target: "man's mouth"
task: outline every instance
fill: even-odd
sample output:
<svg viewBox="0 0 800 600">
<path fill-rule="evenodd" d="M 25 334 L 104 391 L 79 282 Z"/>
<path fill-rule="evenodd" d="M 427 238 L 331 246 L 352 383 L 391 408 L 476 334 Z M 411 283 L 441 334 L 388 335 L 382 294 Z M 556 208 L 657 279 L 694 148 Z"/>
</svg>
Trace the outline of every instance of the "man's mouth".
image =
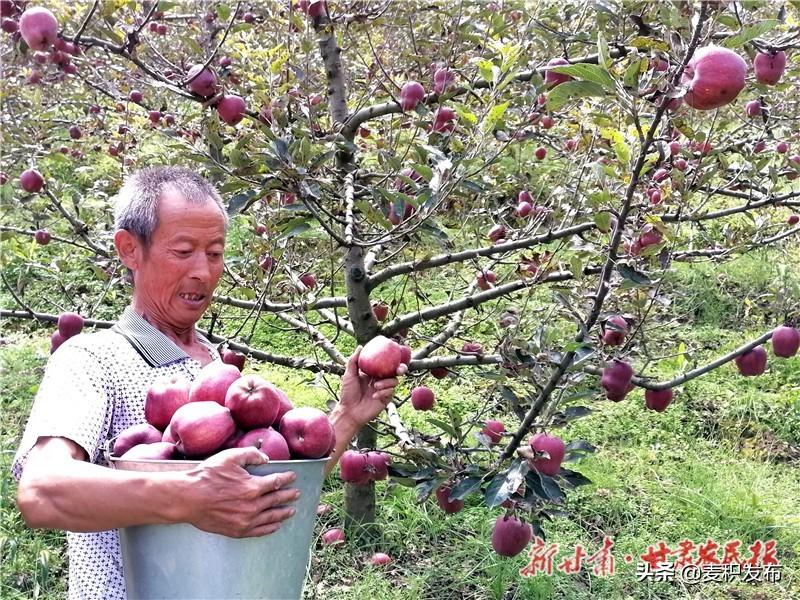
<svg viewBox="0 0 800 600">
<path fill-rule="evenodd" d="M 205 299 L 207 297 L 202 294 L 184 293 L 179 293 L 179 296 L 183 299 L 192 302 L 199 302 Z"/>
</svg>

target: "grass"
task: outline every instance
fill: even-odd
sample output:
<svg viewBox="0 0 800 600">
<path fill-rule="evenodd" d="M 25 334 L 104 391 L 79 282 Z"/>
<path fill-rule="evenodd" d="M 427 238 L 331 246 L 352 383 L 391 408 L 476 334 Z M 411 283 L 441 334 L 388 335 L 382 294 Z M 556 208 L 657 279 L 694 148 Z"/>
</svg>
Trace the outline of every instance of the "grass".
<svg viewBox="0 0 800 600">
<path fill-rule="evenodd" d="M 462 512 L 446 517 L 431 500 L 419 505 L 415 490 L 389 482 L 377 483 L 381 538 L 374 547 L 362 548 L 350 540 L 344 549 L 315 546 L 305 590 L 306 599 L 428 599 L 451 598 L 483 600 L 538 599 L 710 599 L 787 600 L 800 596 L 800 413 L 800 359 L 778 360 L 771 356 L 768 373 L 758 378 L 742 378 L 730 364 L 678 388 L 675 402 L 662 414 L 645 410 L 638 390 L 621 403 L 588 400 L 595 412 L 571 424 L 560 434 L 568 440 L 585 439 L 598 449 L 573 465 L 594 483 L 569 492 L 563 516 L 543 524 L 549 543 L 559 544 L 559 559 L 569 554 L 579 543 L 591 553 L 598 549 L 605 534 L 613 539 L 618 572 L 612 577 L 599 577 L 586 570 L 579 574 L 522 578 L 517 571 L 528 562 L 525 555 L 505 560 L 492 552 L 489 540 L 492 524 L 501 511 L 488 509 L 473 495 Z M 2 421 L 2 598 L 64 597 L 66 565 L 62 533 L 28 531 L 13 505 L 14 485 L 7 472 L 47 355 L 45 332 L 28 335 L 12 331 L 1 349 Z M 785 308 L 777 299 L 787 283 L 775 274 L 780 262 L 749 255 L 724 266 L 679 267 L 664 285 L 677 293 L 674 310 L 681 318 L 666 330 L 652 335 L 683 341 L 697 364 L 730 349 L 777 320 Z M 621 560 L 626 553 L 636 556 L 661 539 L 673 548 L 683 539 L 701 543 L 710 538 L 720 543 L 740 538 L 745 546 L 759 539 L 776 539 L 783 580 L 774 584 L 709 583 L 694 586 L 637 582 L 634 567 Z M 436 390 L 439 399 L 433 415 L 446 420 L 449 410 L 466 416 L 486 403 L 495 382 L 465 368 L 457 377 L 424 382 Z M 322 378 L 266 365 L 260 370 L 299 403 L 323 406 L 330 395 Z M 322 499 L 334 509 L 319 519 L 315 535 L 342 523 L 343 488 L 334 476 L 326 482 Z M 258 344 L 288 353 L 292 349 L 280 329 L 259 331 Z M 431 428 L 424 417 L 403 405 L 399 411 L 410 428 Z M 365 561 L 376 548 L 394 557 L 388 567 L 365 566 Z M 681 366 L 664 360 L 652 368 L 664 376 L 677 371 Z"/>
</svg>

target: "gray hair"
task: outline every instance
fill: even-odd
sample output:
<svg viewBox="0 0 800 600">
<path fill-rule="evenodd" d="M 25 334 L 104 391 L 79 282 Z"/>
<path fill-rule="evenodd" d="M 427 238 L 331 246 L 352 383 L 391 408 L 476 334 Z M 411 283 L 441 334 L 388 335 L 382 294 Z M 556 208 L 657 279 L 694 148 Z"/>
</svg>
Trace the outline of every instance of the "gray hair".
<svg viewBox="0 0 800 600">
<path fill-rule="evenodd" d="M 158 202 L 165 189 L 172 189 L 178 192 L 188 201 L 195 204 L 202 204 L 210 200 L 218 206 L 225 220 L 226 230 L 229 220 L 220 195 L 211 183 L 196 173 L 187 168 L 172 166 L 158 166 L 145 168 L 135 172 L 128 177 L 118 194 L 115 206 L 115 228 L 125 230 L 135 235 L 143 244 L 145 248 L 149 248 L 154 233 L 158 225 Z"/>
</svg>

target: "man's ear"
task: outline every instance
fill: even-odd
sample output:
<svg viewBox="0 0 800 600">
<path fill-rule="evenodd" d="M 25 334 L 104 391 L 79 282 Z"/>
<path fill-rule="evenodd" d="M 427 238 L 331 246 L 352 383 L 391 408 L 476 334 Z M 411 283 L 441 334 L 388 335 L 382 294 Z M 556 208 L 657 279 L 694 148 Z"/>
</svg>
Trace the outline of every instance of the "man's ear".
<svg viewBox="0 0 800 600">
<path fill-rule="evenodd" d="M 138 264 L 141 256 L 139 240 L 127 230 L 116 230 L 114 237 L 114 244 L 121 261 L 126 267 L 132 271 L 138 270 Z"/>
</svg>

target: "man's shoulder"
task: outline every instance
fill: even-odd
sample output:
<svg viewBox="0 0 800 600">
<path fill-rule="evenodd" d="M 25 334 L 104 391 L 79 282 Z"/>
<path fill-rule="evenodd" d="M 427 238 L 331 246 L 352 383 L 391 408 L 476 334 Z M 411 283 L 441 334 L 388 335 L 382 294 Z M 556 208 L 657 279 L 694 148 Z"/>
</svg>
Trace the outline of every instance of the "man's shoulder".
<svg viewBox="0 0 800 600">
<path fill-rule="evenodd" d="M 71 350 L 78 350 L 95 357 L 102 358 L 111 356 L 122 353 L 127 354 L 132 348 L 126 338 L 113 328 L 108 328 L 84 333 L 80 333 L 66 340 L 58 349 L 65 348 Z"/>
</svg>

